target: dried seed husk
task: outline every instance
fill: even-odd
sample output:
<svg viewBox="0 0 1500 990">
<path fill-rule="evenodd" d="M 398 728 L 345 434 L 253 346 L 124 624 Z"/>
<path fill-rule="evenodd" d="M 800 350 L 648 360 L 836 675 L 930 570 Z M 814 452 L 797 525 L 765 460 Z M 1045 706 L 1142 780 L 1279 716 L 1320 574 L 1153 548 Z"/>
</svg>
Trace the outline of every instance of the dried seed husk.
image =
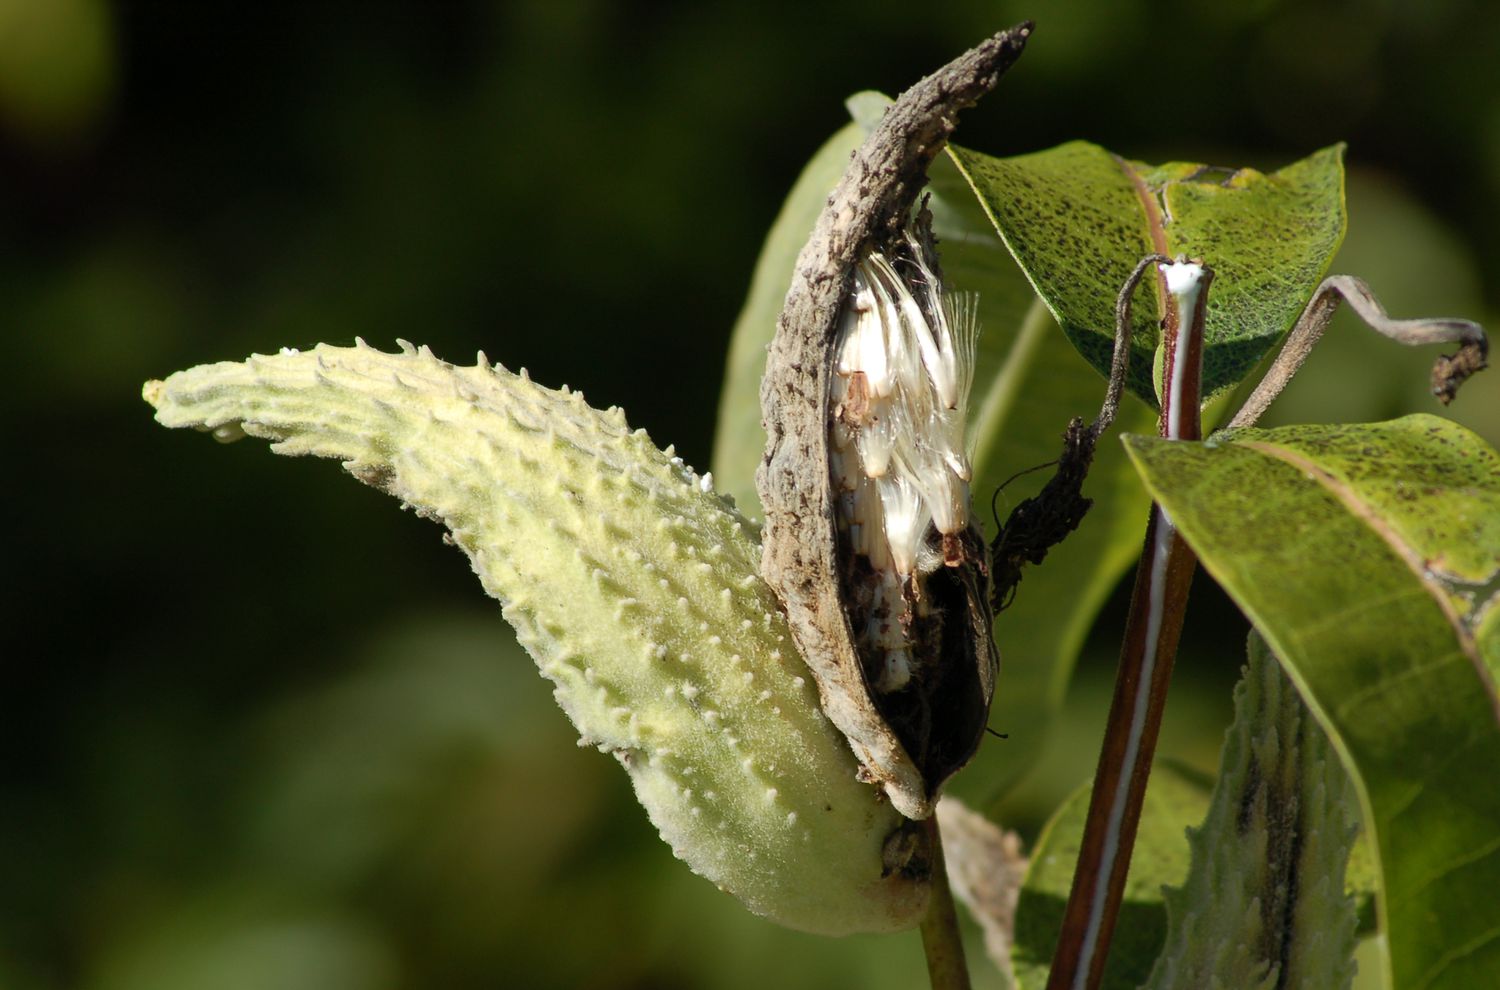
<svg viewBox="0 0 1500 990">
<path fill-rule="evenodd" d="M 983 541 L 975 527 L 959 534 L 958 565 L 931 575 L 929 593 L 944 618 L 937 625 L 929 674 L 908 690 L 875 697 L 855 646 L 848 606 L 848 557 L 840 552 L 829 472 L 829 385 L 837 327 L 856 261 L 871 248 L 897 252 L 928 166 L 953 131 L 958 113 L 989 91 L 1021 53 L 1032 27 L 1026 22 L 994 36 L 909 89 L 891 107 L 852 160 L 798 258 L 768 360 L 761 393 L 763 423 L 769 440 L 756 482 L 764 510 L 762 574 L 783 605 L 795 641 L 818 684 L 826 715 L 848 740 L 867 778 L 881 787 L 897 810 L 913 820 L 930 817 L 941 784 L 972 757 L 983 734 L 994 683 L 996 656 L 991 634 Z"/>
</svg>

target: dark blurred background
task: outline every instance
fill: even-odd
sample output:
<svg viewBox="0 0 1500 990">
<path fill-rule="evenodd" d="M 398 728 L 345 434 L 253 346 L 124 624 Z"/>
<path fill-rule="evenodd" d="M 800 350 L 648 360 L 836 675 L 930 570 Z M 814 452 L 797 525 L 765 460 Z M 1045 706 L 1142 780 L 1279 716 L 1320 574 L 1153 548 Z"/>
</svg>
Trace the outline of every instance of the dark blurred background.
<svg viewBox="0 0 1500 990">
<path fill-rule="evenodd" d="M 1039 26 L 1025 59 L 961 128 L 964 144 L 1005 155 L 1085 136 L 1133 158 L 1276 167 L 1339 139 L 1350 141 L 1350 235 L 1337 269 L 1367 276 L 1395 315 L 1493 316 L 1500 302 L 1500 5 L 1479 2 L 1062 0 L 905 5 L 859 2 L 202 3 L 0 0 L 0 300 L 12 369 L 1 392 L 7 507 L 0 739 L 0 988 L 238 988 L 914 986 L 923 978 L 917 937 L 828 941 L 774 929 L 672 861 L 609 759 L 583 750 L 463 561 L 432 527 L 326 465 L 273 460 L 257 442 L 226 447 L 154 426 L 139 385 L 190 364 L 361 336 L 384 349 L 403 336 L 463 363 L 478 349 L 553 386 L 567 381 L 706 467 L 726 340 L 763 235 L 803 162 L 845 119 L 842 98 L 865 87 L 895 92 L 990 32 L 1029 15 Z M 1375 420 L 1423 408 L 1426 356 L 1373 340 L 1343 321 L 1275 414 L 1278 420 Z M 1211 769 L 1238 658 L 1222 655 L 1229 606 L 1203 586 L 1165 739 L 1169 753 Z M 1009 822 L 1028 832 L 1090 769 L 1114 646 L 1106 623 L 1091 643 L 1067 715 L 1079 729 L 1028 785 Z M 1500 385 L 1480 378 L 1454 407 L 1458 418 L 1500 441 Z"/>
</svg>

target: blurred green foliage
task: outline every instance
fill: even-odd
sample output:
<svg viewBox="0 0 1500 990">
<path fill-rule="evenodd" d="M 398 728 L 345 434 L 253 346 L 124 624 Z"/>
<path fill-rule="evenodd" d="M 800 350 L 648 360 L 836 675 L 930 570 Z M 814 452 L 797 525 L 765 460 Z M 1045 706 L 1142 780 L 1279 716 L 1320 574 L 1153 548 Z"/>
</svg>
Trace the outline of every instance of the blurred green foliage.
<svg viewBox="0 0 1500 990">
<path fill-rule="evenodd" d="M 956 2 L 924 8 L 839 0 L 816 4 L 568 2 L 237 6 L 0 1 L 0 293 L 14 370 L 1 398 L 8 464 L 0 782 L 0 986 L 18 988 L 911 986 L 923 973 L 916 936 L 828 941 L 773 929 L 672 861 L 605 757 L 581 749 L 491 604 L 435 530 L 324 466 L 280 464 L 249 444 L 224 450 L 158 429 L 137 396 L 141 381 L 194 363 L 360 335 L 385 348 L 399 335 L 463 361 L 477 348 L 552 385 L 566 381 L 705 466 L 727 337 L 765 231 L 803 162 L 844 119 L 843 97 L 865 87 L 894 92 L 994 29 L 1030 15 L 1039 25 L 1027 57 L 962 129 L 965 145 L 1003 156 L 1084 137 L 1141 160 L 1191 159 L 1274 168 L 1339 139 L 1350 141 L 1349 236 L 1334 269 L 1364 276 L 1394 315 L 1457 315 L 1495 322 L 1500 244 L 1500 6 L 1454 0 L 1277 0 L 1221 5 L 1115 0 Z M 1428 408 L 1424 355 L 1372 338 L 1341 316 L 1271 422 L 1379 419 Z M 1236 614 L 1202 579 L 1164 737 L 1164 751 L 1211 769 L 1234 675 L 1215 650 Z M 1008 804 L 1011 823 L 1031 830 L 1093 767 L 1119 609 L 1092 638 L 1060 739 Z M 1500 386 L 1481 376 L 1452 412 L 1493 443 L 1500 439 Z M 292 555 L 298 580 L 271 584 Z"/>
</svg>

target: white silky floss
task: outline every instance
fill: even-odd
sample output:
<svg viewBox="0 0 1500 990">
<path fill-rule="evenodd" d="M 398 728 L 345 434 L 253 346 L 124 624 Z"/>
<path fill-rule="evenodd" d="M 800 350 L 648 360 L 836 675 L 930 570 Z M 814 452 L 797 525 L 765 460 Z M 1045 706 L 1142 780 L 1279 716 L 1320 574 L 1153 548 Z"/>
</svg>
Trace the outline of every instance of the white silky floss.
<svg viewBox="0 0 1500 990">
<path fill-rule="evenodd" d="M 829 400 L 830 469 L 835 490 L 838 525 L 854 554 L 865 559 L 877 577 L 866 603 L 871 619 L 855 632 L 863 647 L 878 659 L 875 687 L 883 694 L 906 687 L 912 675 L 912 657 L 903 627 L 913 608 L 925 615 L 921 580 L 943 563 L 942 538 L 955 536 L 968 527 L 971 471 L 965 436 L 966 408 L 971 387 L 978 316 L 970 297 L 946 297 L 922 242 L 908 233 L 907 256 L 896 261 L 872 251 L 856 265 L 851 293 L 840 320 Z"/>
</svg>

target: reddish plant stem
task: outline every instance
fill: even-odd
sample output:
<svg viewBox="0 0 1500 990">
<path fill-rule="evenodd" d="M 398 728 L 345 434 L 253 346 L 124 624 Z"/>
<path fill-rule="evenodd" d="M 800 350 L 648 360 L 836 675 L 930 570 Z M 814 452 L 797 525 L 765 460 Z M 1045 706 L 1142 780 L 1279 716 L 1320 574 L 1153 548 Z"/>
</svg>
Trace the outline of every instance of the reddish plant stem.
<svg viewBox="0 0 1500 990">
<path fill-rule="evenodd" d="M 1153 505 L 1138 569 L 1103 746 L 1094 781 L 1081 849 L 1047 986 L 1049 990 L 1096 990 L 1100 985 L 1122 897 L 1196 560 L 1159 506 Z M 1159 433 L 1168 439 L 1201 440 L 1201 371 L 1205 302 L 1212 271 L 1205 268 L 1191 283 L 1191 292 L 1167 291 L 1163 328 L 1164 354 Z"/>
</svg>

